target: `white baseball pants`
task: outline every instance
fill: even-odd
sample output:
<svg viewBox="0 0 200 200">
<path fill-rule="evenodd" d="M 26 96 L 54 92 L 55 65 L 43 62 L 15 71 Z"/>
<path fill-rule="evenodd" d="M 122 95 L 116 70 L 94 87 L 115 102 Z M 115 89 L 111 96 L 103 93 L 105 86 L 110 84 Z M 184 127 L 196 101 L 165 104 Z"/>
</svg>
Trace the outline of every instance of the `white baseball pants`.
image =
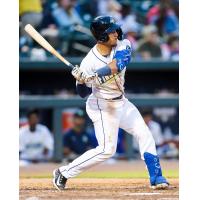
<svg viewBox="0 0 200 200">
<path fill-rule="evenodd" d="M 106 100 L 102 100 L 95 98 L 89 98 L 87 102 L 86 109 L 87 113 L 92 121 L 94 125 L 95 130 L 95 134 L 98 142 L 98 146 L 96 148 L 89 150 L 75 160 L 67 166 L 63 166 L 59 168 L 63 176 L 67 178 L 74 177 L 85 170 L 102 162 L 113 156 L 115 154 L 117 145 L 118 131 L 119 127 L 123 129 L 130 134 L 133 135 L 138 142 L 141 155 L 141 158 L 144 159 L 143 156 L 144 152 L 148 152 L 154 155 L 157 155 L 156 150 L 155 143 L 152 135 L 149 129 L 145 123 L 137 108 L 130 102 L 125 97 L 121 100 L 111 101 Z"/>
</svg>

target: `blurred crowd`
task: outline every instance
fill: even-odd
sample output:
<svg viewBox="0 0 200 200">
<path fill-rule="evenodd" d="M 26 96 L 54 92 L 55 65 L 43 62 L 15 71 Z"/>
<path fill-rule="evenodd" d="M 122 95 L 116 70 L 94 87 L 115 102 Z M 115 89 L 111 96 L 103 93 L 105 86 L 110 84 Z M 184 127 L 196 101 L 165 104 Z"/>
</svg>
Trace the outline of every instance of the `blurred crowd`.
<svg viewBox="0 0 200 200">
<path fill-rule="evenodd" d="M 20 36 L 19 41 L 20 57 L 29 57 L 33 60 L 46 60 L 50 55 L 41 48 L 25 33 L 24 28 L 25 24 L 31 24 L 60 52 L 65 56 L 82 56 L 86 54 L 95 43 L 89 29 L 90 22 L 95 17 L 101 15 L 112 15 L 120 25 L 124 33 L 124 37 L 130 40 L 134 51 L 134 58 L 147 60 L 153 58 L 177 60 L 179 59 L 179 0 L 96 0 L 28 0 L 19 0 L 19 26 Z"/>
<path fill-rule="evenodd" d="M 25 166 L 31 163 L 48 162 L 53 160 L 54 143 L 53 134 L 45 124 L 44 120 L 41 119 L 41 111 L 34 109 L 28 111 L 26 117 L 20 119 L 19 144 L 20 165 Z M 62 121 L 62 126 L 63 130 L 62 134 L 63 152 L 63 162 L 70 162 L 88 150 L 94 148 L 98 145 L 95 135 L 94 129 L 90 121 L 87 117 L 85 111 L 79 108 L 73 108 L 69 109 L 63 110 Z M 179 156 L 179 144 L 178 129 L 172 127 L 169 121 L 173 121 L 178 116 L 178 111 L 172 109 L 170 114 L 165 107 L 164 109 L 155 109 L 151 110 L 146 108 L 141 110 L 145 122 L 149 128 L 155 140 L 158 155 L 162 158 L 169 159 L 177 159 Z M 118 141 L 116 154 L 114 155 L 113 159 L 119 159 L 121 160 L 128 159 L 126 152 L 127 148 L 127 141 L 126 137 L 128 135 L 121 129 L 119 129 L 118 136 Z M 131 159 L 135 158 L 140 159 L 139 149 L 137 141 L 133 138 L 131 146 L 132 155 Z"/>
</svg>

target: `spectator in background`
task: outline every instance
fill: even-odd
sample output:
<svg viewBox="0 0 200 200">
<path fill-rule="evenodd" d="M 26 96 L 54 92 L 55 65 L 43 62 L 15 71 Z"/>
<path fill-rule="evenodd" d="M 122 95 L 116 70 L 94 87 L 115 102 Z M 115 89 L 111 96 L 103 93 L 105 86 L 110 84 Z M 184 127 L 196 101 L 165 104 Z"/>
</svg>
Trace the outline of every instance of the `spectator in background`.
<svg viewBox="0 0 200 200">
<path fill-rule="evenodd" d="M 172 2 L 172 9 L 173 9 L 175 13 L 177 18 L 179 19 L 179 0 L 171 0 Z"/>
<path fill-rule="evenodd" d="M 115 0 L 109 0 L 107 3 L 108 8 L 107 13 L 106 15 L 113 16 L 113 18 L 117 21 L 120 19 L 121 15 L 120 10 L 121 12 L 122 6 Z"/>
<path fill-rule="evenodd" d="M 176 17 L 177 9 L 175 11 L 174 1 L 175 2 L 174 0 L 160 0 L 160 2 L 156 5 L 151 8 L 147 14 L 147 20 L 149 24 L 153 24 L 157 26 L 159 35 L 163 37 L 167 35 L 177 35 L 179 31 L 179 23 L 177 15 Z M 175 7 L 177 8 L 177 6 Z"/>
<path fill-rule="evenodd" d="M 42 7 L 41 0 L 19 0 L 19 13 L 21 24 L 21 29 L 20 48 L 22 48 L 25 44 L 29 43 L 29 45 L 32 41 L 32 39 L 25 34 L 24 28 L 26 24 L 30 24 L 34 26 L 37 29 L 40 25 L 41 24 L 43 15 L 42 14 Z"/>
<path fill-rule="evenodd" d="M 98 10 L 98 4 L 99 0 L 89 0 L 91 1 L 86 0 L 82 0 L 80 1 L 79 2 L 79 6 L 78 11 L 79 13 L 85 21 L 91 20 L 92 19 L 97 16 Z"/>
<path fill-rule="evenodd" d="M 121 16 L 120 12 L 121 8 L 121 6 L 119 2 L 115 0 L 99 0 L 98 3 L 98 13 L 96 13 L 96 17 L 98 15 L 108 15 L 112 16 L 117 22 L 119 20 Z"/>
<path fill-rule="evenodd" d="M 121 18 L 118 23 L 121 25 L 122 30 L 124 34 L 127 34 L 129 32 L 130 28 L 130 25 L 133 31 L 134 29 L 134 32 L 139 32 L 139 31 L 141 27 L 141 25 L 136 21 L 136 17 L 134 13 L 132 12 L 131 3 L 129 0 L 125 0 L 123 1 L 122 1 L 121 5 L 122 7 L 120 12 L 121 14 Z"/>
<path fill-rule="evenodd" d="M 169 58 L 173 60 L 178 61 L 179 59 L 179 37 L 177 36 L 171 36 L 169 37 L 167 42 L 170 54 L 170 57 Z"/>
<path fill-rule="evenodd" d="M 82 25 L 83 23 L 83 19 L 82 21 L 81 17 L 76 9 L 77 0 L 57 0 L 57 3 L 54 3 L 52 6 L 52 14 L 53 18 L 55 21 L 58 31 L 59 44 L 54 45 L 59 48 L 63 55 L 70 54 L 69 51 L 72 49 L 73 39 L 75 31 L 75 26 L 78 25 Z"/>
<path fill-rule="evenodd" d="M 139 34 L 141 28 L 141 24 L 140 24 L 136 21 L 136 17 L 132 11 L 131 6 L 131 2 L 127 0 L 121 2 L 121 6 L 120 13 L 121 15 L 118 23 L 120 24 L 124 34 L 124 37 L 128 39 L 131 43 L 132 49 L 136 49 L 138 44 L 137 43 L 137 38 Z"/>
<path fill-rule="evenodd" d="M 162 134 L 162 130 L 160 124 L 158 122 L 154 121 L 152 115 L 151 111 L 147 111 L 149 110 L 145 111 L 142 114 L 143 118 L 145 122 L 149 128 L 152 134 L 155 141 L 157 147 L 158 147 L 163 143 L 164 139 Z"/>
<path fill-rule="evenodd" d="M 135 28 L 130 25 L 126 27 L 127 29 L 126 28 L 127 33 L 125 35 L 124 33 L 124 38 L 128 39 L 130 41 L 132 49 L 133 49 L 133 52 L 136 48 L 137 50 L 138 44 L 137 38 L 138 34 L 137 30 L 133 29 Z"/>
<path fill-rule="evenodd" d="M 137 57 L 141 58 L 145 60 L 148 60 L 152 58 L 160 58 L 162 57 L 162 53 L 160 40 L 158 35 L 156 26 L 152 25 L 147 25 L 149 26 L 145 26 L 142 31 L 143 37 L 138 43 L 137 53 Z"/>
<path fill-rule="evenodd" d="M 53 139 L 51 134 L 49 130 L 45 125 L 39 124 L 39 115 L 37 110 L 31 110 L 28 114 L 27 116 L 28 120 L 28 125 L 24 126 L 21 127 L 19 131 L 19 146 L 20 160 L 29 162 L 33 162 L 46 161 L 51 159 L 52 158 L 53 148 Z"/>
<path fill-rule="evenodd" d="M 52 6 L 55 5 L 55 0 L 42 0 L 43 14 L 43 19 L 41 25 L 42 30 L 43 28 L 47 28 L 47 27 L 51 26 L 55 27 L 55 21 L 52 15 Z"/>
<path fill-rule="evenodd" d="M 166 158 L 177 158 L 179 153 L 178 154 L 179 145 L 178 141 L 172 138 L 171 140 L 165 138 L 162 132 L 162 129 L 160 124 L 154 120 L 153 119 L 152 113 L 150 110 L 146 110 L 142 112 L 142 115 L 145 122 L 150 130 L 155 141 L 156 146 L 159 157 Z M 138 144 L 137 144 L 134 139 L 133 142 L 134 149 L 138 150 Z"/>
<path fill-rule="evenodd" d="M 64 153 L 64 157 L 69 161 L 73 160 L 74 159 L 85 152 L 86 151 L 92 148 L 94 148 L 94 146 L 92 138 L 89 133 L 88 134 L 85 130 L 85 113 L 81 110 L 79 110 L 75 112 L 73 118 L 73 127 L 68 131 L 64 134 L 63 139 Z"/>
<path fill-rule="evenodd" d="M 153 120 L 151 111 L 149 110 L 145 110 L 142 112 L 142 116 L 144 120 L 144 121 L 147 125 L 150 130 L 155 141 L 156 146 L 158 155 L 161 156 L 162 156 L 162 152 L 159 148 L 162 144 L 164 140 L 162 133 L 162 131 L 161 127 L 159 123 Z M 135 149 L 138 153 L 139 151 L 139 147 L 137 142 L 133 138 L 133 143 L 134 151 Z"/>
<path fill-rule="evenodd" d="M 179 143 L 178 139 L 174 136 L 170 138 L 165 137 L 164 133 L 162 131 L 161 125 L 157 122 L 153 120 L 152 112 L 150 111 L 147 111 L 143 112 L 143 117 L 145 122 L 151 131 L 152 134 L 155 140 L 157 151 L 161 158 L 177 158 L 179 154 Z"/>
<path fill-rule="evenodd" d="M 75 0 L 57 0 L 57 7 L 55 4 L 55 7 L 53 9 L 52 14 L 56 22 L 58 27 L 61 28 L 69 28 L 71 26 L 78 24 L 83 24 L 83 22 L 81 18 L 75 8 L 77 1 Z"/>
</svg>

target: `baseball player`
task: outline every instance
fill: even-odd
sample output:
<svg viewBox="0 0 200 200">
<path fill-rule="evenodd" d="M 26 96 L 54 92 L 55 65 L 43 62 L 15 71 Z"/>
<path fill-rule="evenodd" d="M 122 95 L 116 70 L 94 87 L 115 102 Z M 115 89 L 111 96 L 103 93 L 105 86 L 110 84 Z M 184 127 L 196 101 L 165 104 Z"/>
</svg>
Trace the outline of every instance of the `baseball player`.
<svg viewBox="0 0 200 200">
<path fill-rule="evenodd" d="M 138 142 L 141 155 L 141 158 L 145 161 L 150 177 L 150 184 L 153 189 L 160 188 L 167 188 L 169 184 L 166 179 L 162 176 L 162 172 L 158 157 L 156 152 L 155 143 L 151 133 L 144 121 L 138 110 L 124 95 L 124 79 L 126 68 L 131 59 L 131 43 L 126 39 L 123 40 L 123 34 L 122 30 L 112 17 L 108 16 L 99 16 L 93 20 L 90 26 L 90 30 L 97 41 L 97 44 L 93 47 L 82 61 L 80 67 L 76 66 L 72 71 L 72 75 L 76 78 L 76 88 L 79 95 L 84 98 L 89 95 L 86 104 L 86 111 L 94 125 L 96 137 L 99 145 L 94 149 L 89 150 L 69 164 L 53 171 L 53 185 L 59 190 L 63 190 L 66 186 L 67 180 L 78 175 L 82 172 L 108 159 L 114 155 L 116 151 L 118 134 L 118 129 L 121 128 L 135 137 Z"/>
</svg>

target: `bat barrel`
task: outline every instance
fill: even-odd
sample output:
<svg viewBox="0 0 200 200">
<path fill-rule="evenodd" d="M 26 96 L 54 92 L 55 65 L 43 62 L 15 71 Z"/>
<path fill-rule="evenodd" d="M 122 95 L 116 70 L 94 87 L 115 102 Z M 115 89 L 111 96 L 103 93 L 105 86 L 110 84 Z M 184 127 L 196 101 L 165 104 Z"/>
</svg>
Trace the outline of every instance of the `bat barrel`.
<svg viewBox="0 0 200 200">
<path fill-rule="evenodd" d="M 67 65 L 68 67 L 73 68 L 74 66 L 69 62 L 61 55 L 52 47 L 46 39 L 29 24 L 28 23 L 25 27 L 25 31 L 36 41 L 44 48 L 55 56 Z"/>
</svg>

